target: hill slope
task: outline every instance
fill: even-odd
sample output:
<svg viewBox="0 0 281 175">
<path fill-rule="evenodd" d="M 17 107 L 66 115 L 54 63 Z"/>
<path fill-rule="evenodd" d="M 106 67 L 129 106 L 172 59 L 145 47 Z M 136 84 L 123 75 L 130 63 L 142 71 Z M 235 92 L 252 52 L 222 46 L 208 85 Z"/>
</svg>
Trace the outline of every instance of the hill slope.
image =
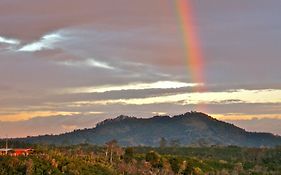
<svg viewBox="0 0 281 175">
<path fill-rule="evenodd" d="M 32 143 L 64 144 L 77 144 L 82 143 L 103 144 L 110 140 L 115 139 L 122 145 L 127 146 L 145 145 L 146 146 L 159 146 L 160 139 L 164 137 L 167 142 L 172 142 L 175 144 L 179 143 L 182 145 L 197 145 L 201 146 L 206 145 L 231 145 L 255 147 L 266 146 L 272 146 L 281 145 L 281 137 L 268 133 L 258 133 L 248 132 L 231 124 L 217 120 L 205 114 L 196 112 L 191 112 L 172 117 L 166 116 L 156 116 L 151 118 L 145 119 L 124 116 L 120 116 L 114 119 L 108 119 L 98 124 L 95 128 L 79 130 L 76 130 L 72 132 L 59 135 L 49 135 L 24 138 L 19 140 Z"/>
</svg>

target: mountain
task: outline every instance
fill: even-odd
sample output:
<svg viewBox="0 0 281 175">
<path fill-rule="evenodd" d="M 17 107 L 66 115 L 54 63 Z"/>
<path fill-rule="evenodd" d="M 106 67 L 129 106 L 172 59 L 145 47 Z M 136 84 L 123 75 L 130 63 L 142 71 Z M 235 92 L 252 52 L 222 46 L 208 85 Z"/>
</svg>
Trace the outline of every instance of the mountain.
<svg viewBox="0 0 281 175">
<path fill-rule="evenodd" d="M 262 133 L 248 132 L 231 124 L 215 119 L 203 113 L 197 112 L 189 112 L 184 114 L 171 117 L 169 116 L 155 116 L 151 118 L 139 118 L 124 116 L 120 116 L 114 119 L 107 119 L 97 124 L 95 128 L 79 130 L 59 135 L 48 135 L 23 138 L 17 140 L 32 143 L 63 144 L 61 145 L 71 144 L 88 143 L 101 145 L 113 139 L 117 140 L 120 145 L 127 146 L 135 146 L 139 145 L 148 146 L 159 146 L 160 139 L 163 145 L 167 144 L 188 146 L 232 145 L 252 147 L 259 147 L 263 146 L 272 147 L 277 145 L 281 145 L 281 137 L 268 133 Z"/>
</svg>

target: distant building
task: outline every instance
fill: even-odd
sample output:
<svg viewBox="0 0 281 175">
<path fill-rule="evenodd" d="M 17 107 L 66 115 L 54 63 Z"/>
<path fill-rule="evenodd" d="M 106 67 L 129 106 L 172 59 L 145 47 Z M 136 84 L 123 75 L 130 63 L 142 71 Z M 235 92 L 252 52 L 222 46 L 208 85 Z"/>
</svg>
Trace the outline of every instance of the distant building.
<svg viewBox="0 0 281 175">
<path fill-rule="evenodd" d="M 14 148 L 16 149 L 10 148 L 4 148 L 0 149 L 0 155 L 4 155 L 15 156 L 22 156 L 20 155 L 26 156 L 31 155 L 29 154 L 33 153 L 34 150 L 30 148 Z"/>
<path fill-rule="evenodd" d="M 0 155 L 6 155 L 11 152 L 12 149 L 6 148 L 1 148 L 0 151 Z"/>
<path fill-rule="evenodd" d="M 34 150 L 30 148 L 25 149 L 19 148 L 15 149 L 12 149 L 11 151 L 11 155 L 14 156 L 18 156 L 22 155 L 27 156 L 32 153 L 33 153 Z"/>
<path fill-rule="evenodd" d="M 32 153 L 33 153 L 34 149 L 28 148 L 8 148 L 8 140 L 6 140 L 6 148 L 0 148 L 0 156 L 6 155 L 13 156 L 22 156 L 20 155 L 26 156 Z"/>
</svg>

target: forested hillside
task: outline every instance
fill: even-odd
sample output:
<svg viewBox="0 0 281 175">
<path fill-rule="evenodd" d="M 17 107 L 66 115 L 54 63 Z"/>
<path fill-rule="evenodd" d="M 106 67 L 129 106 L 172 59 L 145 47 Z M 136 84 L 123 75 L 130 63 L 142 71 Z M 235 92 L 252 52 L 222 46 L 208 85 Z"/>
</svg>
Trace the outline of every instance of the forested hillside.
<svg viewBox="0 0 281 175">
<path fill-rule="evenodd" d="M 277 145 L 281 145 L 281 137 L 268 133 L 258 133 L 248 132 L 231 124 L 215 119 L 203 113 L 195 112 L 189 112 L 184 114 L 171 117 L 169 116 L 157 116 L 150 118 L 139 118 L 123 116 L 120 116 L 114 119 L 108 119 L 98 124 L 95 128 L 79 130 L 64 134 L 58 135 L 49 135 L 19 139 L 18 140 L 30 143 L 43 143 L 61 145 L 67 145 L 85 143 L 102 145 L 108 141 L 114 139 L 124 146 L 136 146 L 140 145 L 145 146 L 159 146 L 160 142 L 173 146 L 173 145 L 190 146 L 232 145 L 252 147 L 273 147 Z"/>
</svg>

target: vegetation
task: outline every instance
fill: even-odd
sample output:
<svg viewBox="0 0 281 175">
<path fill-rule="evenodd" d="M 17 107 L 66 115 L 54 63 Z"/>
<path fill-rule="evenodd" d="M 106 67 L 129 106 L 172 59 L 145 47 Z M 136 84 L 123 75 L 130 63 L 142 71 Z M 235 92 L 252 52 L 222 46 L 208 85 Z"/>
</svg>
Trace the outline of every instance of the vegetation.
<svg viewBox="0 0 281 175">
<path fill-rule="evenodd" d="M 14 157 L 10 156 L 0 156 L 0 175 L 19 175 L 23 174 L 30 175 L 59 174 L 76 175 L 186 175 L 269 175 L 281 175 L 281 145 L 281 137 L 266 133 L 251 133 L 235 126 L 215 119 L 202 113 L 192 112 L 185 114 L 172 117 L 166 116 L 158 116 L 147 119 L 141 119 L 123 116 L 101 122 L 94 128 L 81 130 L 59 135 L 50 135 L 10 140 L 9 145 L 14 148 L 34 148 L 35 152 L 31 155 Z M 4 147 L 6 141 L 0 139 L 0 144 Z M 242 147 L 230 146 L 228 145 L 238 145 Z"/>
<path fill-rule="evenodd" d="M 281 145 L 281 137 L 268 133 L 258 133 L 248 132 L 231 124 L 217 120 L 205 114 L 197 112 L 190 112 L 172 117 L 166 116 L 157 116 L 144 119 L 124 116 L 120 116 L 114 119 L 108 119 L 98 124 L 95 128 L 79 130 L 72 132 L 59 135 L 49 135 L 19 139 L 18 140 L 31 143 L 44 143 L 60 145 L 65 145 L 86 143 L 90 144 L 103 145 L 109 140 L 116 139 L 121 146 L 135 146 L 139 145 L 146 146 L 159 146 L 159 142 L 161 147 L 168 146 L 176 147 L 181 146 L 201 146 L 221 145 L 225 146 L 230 145 L 235 145 L 245 147 L 259 147 L 264 146 L 269 147 L 273 147 L 277 145 Z"/>
<path fill-rule="evenodd" d="M 120 147 L 115 139 L 108 142 L 103 146 L 99 146 L 83 144 L 72 146 L 31 145 L 27 145 L 20 143 L 11 143 L 14 146 L 34 147 L 35 151 L 32 155 L 15 157 L 9 156 L 0 156 L 0 175 L 19 175 L 23 174 L 32 175 L 52 174 L 57 175 L 63 174 L 72 175 L 122 175 L 176 175 L 178 174 L 187 175 L 191 174 L 196 175 L 233 175 L 237 174 L 242 175 L 250 174 L 255 175 L 261 175 L 266 174 L 277 175 L 281 175 L 281 147 L 269 148 L 245 148 L 233 146 L 223 147 L 167 147 L 162 145 L 161 147 Z"/>
</svg>

